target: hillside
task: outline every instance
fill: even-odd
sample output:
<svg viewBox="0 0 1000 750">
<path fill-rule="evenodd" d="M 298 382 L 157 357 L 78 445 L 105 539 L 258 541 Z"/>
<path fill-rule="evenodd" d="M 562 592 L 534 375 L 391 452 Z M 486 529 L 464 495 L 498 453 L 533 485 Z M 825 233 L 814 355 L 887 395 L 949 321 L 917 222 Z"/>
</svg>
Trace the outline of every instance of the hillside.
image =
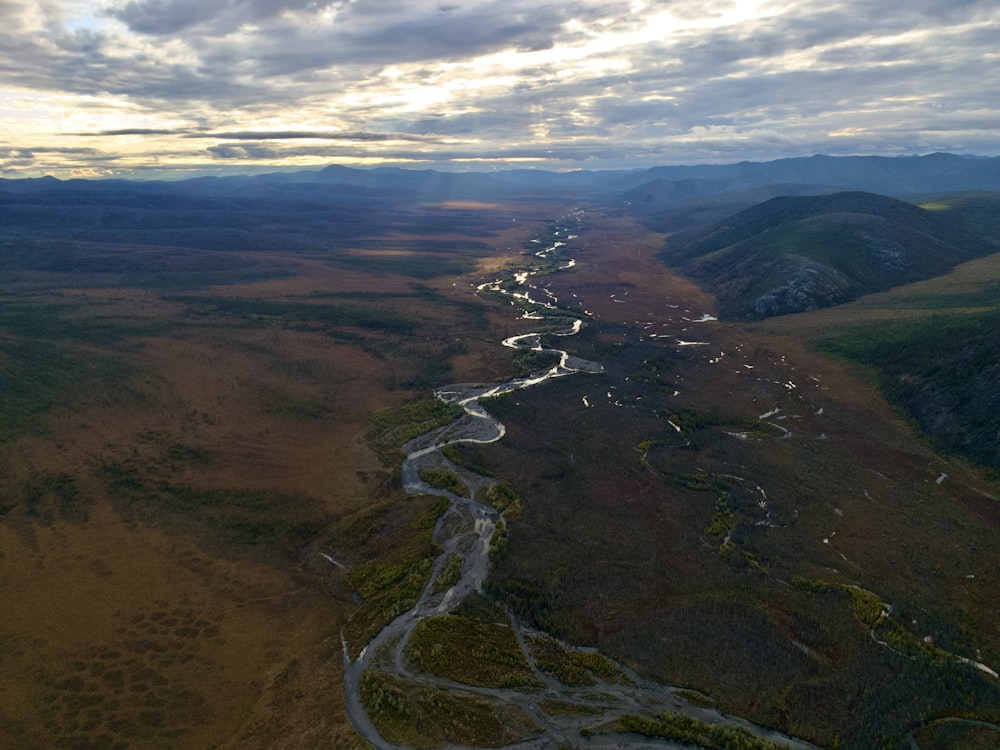
<svg viewBox="0 0 1000 750">
<path fill-rule="evenodd" d="M 731 319 L 751 320 L 836 305 L 868 293 L 942 274 L 959 262 L 986 255 L 1000 248 L 947 211 L 930 211 L 889 197 L 863 192 L 843 192 L 830 195 L 774 198 L 721 221 L 702 232 L 667 239 L 663 260 L 695 279 L 716 295 L 720 314 Z"/>
<path fill-rule="evenodd" d="M 1000 255 L 996 254 L 959 265 L 949 274 L 864 297 L 847 304 L 803 314 L 773 318 L 758 328 L 802 337 L 823 350 L 859 363 L 876 379 L 888 399 L 903 409 L 935 445 L 1000 471 L 1000 389 L 996 388 L 1000 372 Z M 956 202 L 956 210 L 971 206 L 978 215 L 990 204 L 987 195 Z"/>
<path fill-rule="evenodd" d="M 1000 174 L 997 169 L 999 159 L 967 157 L 944 153 L 935 153 L 921 156 L 899 157 L 856 156 L 842 157 L 819 155 L 783 159 L 767 162 L 744 162 L 720 165 L 680 166 L 665 166 L 652 168 L 643 174 L 646 179 L 678 180 L 695 178 L 726 183 L 728 191 L 779 183 L 819 184 L 839 186 L 843 189 L 859 189 L 895 195 L 937 191 L 995 190 L 1000 188 Z"/>
<path fill-rule="evenodd" d="M 654 231 L 673 233 L 704 228 L 732 214 L 774 197 L 830 194 L 843 191 L 867 191 L 906 200 L 919 196 L 1000 190 L 1000 159 L 964 157 L 940 153 L 921 156 L 899 157 L 835 157 L 820 155 L 758 163 L 746 162 L 735 164 L 656 167 L 619 176 L 608 183 L 621 189 L 617 201 L 620 208 Z"/>
<path fill-rule="evenodd" d="M 1000 371 L 997 353 L 1000 348 L 1000 315 L 995 308 L 981 312 L 958 314 L 941 314 L 850 329 L 823 341 L 821 346 L 826 350 L 876 368 L 883 391 L 890 400 L 902 406 L 928 436 L 947 449 L 1000 471 L 1000 444 L 997 439 L 1000 428 L 1000 391 L 997 387 Z"/>
</svg>

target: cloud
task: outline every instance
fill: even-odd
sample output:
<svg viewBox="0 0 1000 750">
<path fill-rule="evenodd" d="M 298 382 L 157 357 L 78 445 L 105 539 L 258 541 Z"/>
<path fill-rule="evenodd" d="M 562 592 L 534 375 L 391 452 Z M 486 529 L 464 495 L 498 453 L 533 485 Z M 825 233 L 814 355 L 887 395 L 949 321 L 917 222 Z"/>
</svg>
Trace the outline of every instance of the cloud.
<svg viewBox="0 0 1000 750">
<path fill-rule="evenodd" d="M 123 128 L 122 129 L 85 132 L 80 132 L 69 134 L 78 137 L 103 137 L 126 136 L 143 136 L 174 135 L 180 132 L 186 132 L 167 129 L 139 128 Z"/>
<path fill-rule="evenodd" d="M 109 10 L 108 15 L 125 23 L 132 31 L 153 35 L 168 35 L 200 26 L 207 27 L 206 31 L 214 35 L 225 34 L 247 24 L 255 24 L 268 21 L 284 14 L 295 13 L 311 15 L 347 4 L 345 0 L 332 0 L 325 2 L 313 0 L 231 0 L 227 2 L 206 2 L 202 0 L 133 0 L 120 7 Z"/>
<path fill-rule="evenodd" d="M 0 174 L 7 172 L 16 174 L 43 164 L 54 162 L 63 164 L 72 162 L 76 163 L 83 162 L 93 164 L 101 163 L 114 159 L 95 149 L 83 147 L 57 147 L 38 145 L 23 147 L 10 147 L 0 144 Z"/>
<path fill-rule="evenodd" d="M 34 153 L 29 149 L 6 149 L 0 148 L 0 171 L 12 171 L 27 167 L 34 166 L 36 159 Z"/>
<path fill-rule="evenodd" d="M 280 159 L 463 159 L 516 153 L 561 160 L 569 154 L 584 161 L 676 158 L 695 149 L 706 158 L 739 150 L 777 156 L 852 148 L 957 150 L 971 144 L 990 153 L 1000 152 L 1000 137 L 987 126 L 1000 101 L 1000 82 L 987 74 L 1000 63 L 1000 9 L 994 0 L 850 0 L 821 4 L 808 0 L 778 0 L 757 4 L 718 1 L 545 0 L 180 0 L 0 0 L 0 112 L 12 150 L 43 143 L 74 147 L 100 136 L 106 157 L 130 164 L 203 159 L 234 161 Z M 36 162 L 58 165 L 70 156 L 37 151 Z"/>
<path fill-rule="evenodd" d="M 323 131 L 244 131 L 240 132 L 218 132 L 185 134 L 185 138 L 211 138 L 231 140 L 295 140 L 302 139 L 348 141 L 367 141 L 371 142 L 388 141 L 425 141 L 430 139 L 423 136 L 405 133 L 391 133 L 356 131 L 335 132 Z"/>
<path fill-rule="evenodd" d="M 253 145 L 238 146 L 230 145 L 221 145 L 211 146 L 206 149 L 214 158 L 227 160 L 240 159 L 250 159 L 254 160 L 267 159 L 274 159 L 278 157 L 278 151 L 274 149 L 258 144 Z"/>
</svg>

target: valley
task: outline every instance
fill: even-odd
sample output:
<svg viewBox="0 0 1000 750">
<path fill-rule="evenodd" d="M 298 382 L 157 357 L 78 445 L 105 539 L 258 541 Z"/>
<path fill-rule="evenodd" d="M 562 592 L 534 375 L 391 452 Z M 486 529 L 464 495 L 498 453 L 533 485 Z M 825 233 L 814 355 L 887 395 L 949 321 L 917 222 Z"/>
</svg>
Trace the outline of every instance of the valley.
<svg viewBox="0 0 1000 750">
<path fill-rule="evenodd" d="M 729 320 L 714 296 L 663 263 L 672 238 L 591 191 L 527 199 L 398 194 L 271 186 L 278 197 L 265 214 L 245 193 L 190 215 L 148 196 L 135 214 L 116 197 L 52 224 L 22 193 L 6 202 L 0 306 L 0 468 L 0 583 L 13 605 L 0 630 L 4 674 L 0 743 L 29 747 L 366 747 L 472 747 L 729 746 L 724 730 L 744 730 L 750 747 L 987 747 L 1000 720 L 997 512 L 1000 488 L 986 451 L 976 465 L 961 457 L 988 429 L 948 399 L 960 381 L 981 413 L 995 357 L 979 367 L 986 380 L 916 368 L 927 352 L 903 348 L 898 372 L 877 356 L 888 337 L 915 338 L 888 324 L 934 326 L 966 356 L 987 348 L 999 266 L 990 253 L 932 277 L 825 309 L 746 322 Z M 907 416 L 913 399 L 935 407 L 921 423 L 932 443 Z M 990 210 L 965 211 L 966 226 L 982 235 Z M 456 402 L 482 413 L 481 427 L 462 426 Z M 895 392 L 877 374 L 922 387 Z M 572 377 L 544 377 L 561 361 Z M 516 377 L 532 388 L 493 388 Z M 938 316 L 962 322 L 966 340 Z"/>
<path fill-rule="evenodd" d="M 552 288 L 562 300 L 589 291 L 601 337 L 591 344 L 606 368 L 603 384 L 567 381 L 547 386 L 562 397 L 543 399 L 531 392 L 505 398 L 496 411 L 509 427 L 504 441 L 493 448 L 499 477 L 516 471 L 527 511 L 511 525 L 510 554 L 498 565 L 493 591 L 518 605 L 521 614 L 572 642 L 589 643 L 671 683 L 691 685 L 718 698 L 724 709 L 827 745 L 837 740 L 858 748 L 905 722 L 903 701 L 923 702 L 932 696 L 909 693 L 914 668 L 936 684 L 933 700 L 941 700 L 940 682 L 956 665 L 932 656 L 921 666 L 879 644 L 878 615 L 863 615 L 841 587 L 860 587 L 908 619 L 883 622 L 913 650 L 926 637 L 943 646 L 942 636 L 918 631 L 923 616 L 938 622 L 944 601 L 962 624 L 952 633 L 978 631 L 985 640 L 964 656 L 974 658 L 989 641 L 988 582 L 995 563 L 988 540 L 996 487 L 983 472 L 934 454 L 855 374 L 788 339 L 720 321 L 697 322 L 710 307 L 687 283 L 654 264 L 651 239 L 644 254 L 641 239 L 620 226 L 593 236 L 573 275 L 553 277 Z M 609 436 L 597 450 L 567 436 L 597 431 Z M 761 720 L 761 695 L 767 691 L 773 701 Z M 854 736 L 837 730 L 855 720 Z M 625 550 L 606 539 L 630 539 Z M 826 735 L 811 734 L 824 723 Z"/>
</svg>

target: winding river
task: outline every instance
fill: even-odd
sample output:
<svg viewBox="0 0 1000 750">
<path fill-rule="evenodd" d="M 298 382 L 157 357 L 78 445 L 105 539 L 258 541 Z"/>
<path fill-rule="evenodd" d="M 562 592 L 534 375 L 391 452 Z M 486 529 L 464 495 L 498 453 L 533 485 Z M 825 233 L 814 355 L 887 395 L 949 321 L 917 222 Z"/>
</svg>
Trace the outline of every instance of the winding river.
<svg viewBox="0 0 1000 750">
<path fill-rule="evenodd" d="M 559 307 L 557 298 L 546 289 L 530 284 L 532 276 L 570 269 L 576 262 L 564 256 L 569 242 L 574 238 L 568 226 L 579 219 L 579 212 L 554 231 L 549 244 L 535 239 L 541 247 L 534 255 L 542 261 L 481 286 L 478 291 L 502 294 L 524 311 L 521 318 L 566 326 L 524 333 L 503 340 L 503 346 L 548 354 L 558 361 L 547 369 L 500 383 L 446 385 L 435 392 L 438 399 L 461 406 L 464 413 L 453 422 L 412 439 L 403 446 L 402 480 L 408 493 L 446 497 L 451 504 L 438 520 L 433 539 L 443 549 L 415 606 L 386 625 L 351 662 L 348 644 L 343 643 L 347 715 L 362 738 L 381 750 L 401 750 L 405 747 L 387 742 L 373 724 L 361 699 L 360 682 L 363 671 L 373 668 L 418 685 L 484 698 L 496 705 L 507 704 L 530 718 L 540 730 L 508 747 L 520 750 L 555 748 L 562 742 L 577 747 L 636 747 L 636 735 L 603 733 L 591 738 L 580 730 L 624 714 L 651 716 L 667 711 L 681 713 L 708 724 L 739 728 L 755 736 L 791 748 L 815 748 L 810 744 L 685 700 L 673 687 L 650 682 L 622 665 L 611 662 L 623 678 L 587 687 L 568 687 L 538 669 L 526 644 L 526 637 L 543 635 L 521 625 L 511 613 L 510 622 L 529 666 L 543 689 L 530 691 L 470 686 L 412 670 L 404 654 L 411 634 L 422 619 L 449 613 L 471 594 L 480 590 L 489 570 L 491 542 L 505 522 L 500 511 L 475 501 L 476 490 L 495 481 L 448 462 L 440 449 L 457 443 L 492 443 L 504 437 L 505 426 L 486 411 L 480 400 L 535 386 L 560 376 L 603 373 L 603 365 L 575 357 L 566 351 L 545 345 L 549 339 L 576 335 L 585 323 Z M 461 495 L 429 485 L 420 478 L 422 470 L 443 468 L 457 475 L 468 491 Z M 459 581 L 448 587 L 436 586 L 439 575 L 456 554 L 461 560 Z M 554 714 L 539 709 L 542 698 L 575 709 Z M 666 740 L 643 737 L 641 747 L 684 747 Z M 559 644 L 570 652 L 595 653 L 591 650 Z"/>
</svg>

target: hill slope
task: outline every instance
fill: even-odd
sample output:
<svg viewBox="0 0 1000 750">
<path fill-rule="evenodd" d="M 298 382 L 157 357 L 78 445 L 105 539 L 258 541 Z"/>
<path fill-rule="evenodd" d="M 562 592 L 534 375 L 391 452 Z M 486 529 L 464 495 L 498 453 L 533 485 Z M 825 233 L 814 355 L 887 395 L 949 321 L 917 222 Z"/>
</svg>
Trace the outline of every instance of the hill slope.
<svg viewBox="0 0 1000 750">
<path fill-rule="evenodd" d="M 755 319 L 821 308 L 854 299 L 860 295 L 944 273 L 956 263 L 996 251 L 1000 247 L 969 229 L 947 213 L 933 212 L 884 196 L 861 192 L 844 192 L 831 195 L 775 198 L 741 212 L 699 234 L 669 238 L 663 256 L 667 263 L 696 279 L 716 295 L 720 314 L 733 319 Z"/>
</svg>

